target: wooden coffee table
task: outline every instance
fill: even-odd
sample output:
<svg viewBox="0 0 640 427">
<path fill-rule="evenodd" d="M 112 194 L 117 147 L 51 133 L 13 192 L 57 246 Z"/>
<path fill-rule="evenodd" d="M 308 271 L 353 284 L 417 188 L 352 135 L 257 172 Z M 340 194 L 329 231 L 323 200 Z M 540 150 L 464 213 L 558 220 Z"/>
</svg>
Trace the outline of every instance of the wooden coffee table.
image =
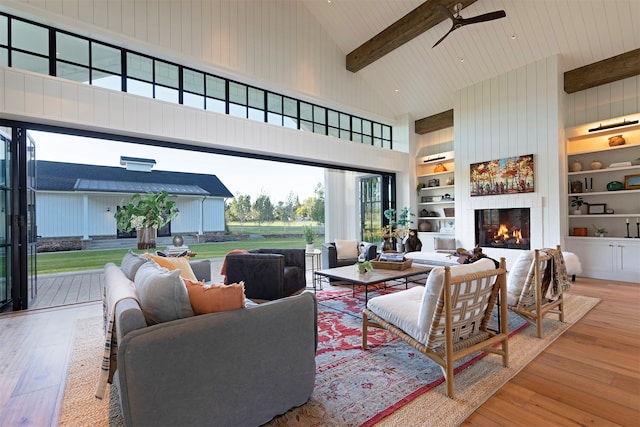
<svg viewBox="0 0 640 427">
<path fill-rule="evenodd" d="M 379 269 L 379 268 L 367 273 L 361 274 L 356 271 L 355 265 L 341 267 L 319 270 L 314 271 L 314 281 L 313 279 L 314 293 L 318 289 L 322 290 L 322 280 L 325 278 L 352 285 L 355 293 L 355 285 L 361 285 L 365 287 L 365 305 L 368 299 L 368 287 L 377 284 L 384 283 L 392 281 L 399 281 L 400 283 L 393 284 L 390 286 L 396 286 L 404 283 L 406 288 L 408 288 L 408 283 L 416 280 L 416 276 L 427 276 L 433 267 L 425 265 L 410 267 L 404 270 Z"/>
</svg>

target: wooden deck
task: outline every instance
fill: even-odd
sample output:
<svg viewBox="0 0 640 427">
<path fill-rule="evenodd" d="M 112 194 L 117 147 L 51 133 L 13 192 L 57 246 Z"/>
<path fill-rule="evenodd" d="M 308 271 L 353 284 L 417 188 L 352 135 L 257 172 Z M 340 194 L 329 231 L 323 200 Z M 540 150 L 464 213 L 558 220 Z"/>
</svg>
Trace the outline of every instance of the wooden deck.
<svg viewBox="0 0 640 427">
<path fill-rule="evenodd" d="M 54 307 L 96 301 L 101 301 L 104 287 L 104 275 L 102 270 L 97 270 L 78 273 L 66 273 L 38 276 L 38 289 L 36 298 L 30 306 L 31 309 Z"/>
</svg>

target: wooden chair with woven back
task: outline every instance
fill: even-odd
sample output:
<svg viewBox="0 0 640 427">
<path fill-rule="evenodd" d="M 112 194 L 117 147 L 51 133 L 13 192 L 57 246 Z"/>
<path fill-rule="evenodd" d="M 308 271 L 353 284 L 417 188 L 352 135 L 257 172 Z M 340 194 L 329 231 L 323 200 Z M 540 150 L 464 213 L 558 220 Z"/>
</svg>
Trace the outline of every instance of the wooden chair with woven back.
<svg viewBox="0 0 640 427">
<path fill-rule="evenodd" d="M 543 318 L 549 313 L 554 313 L 558 315 L 559 321 L 564 322 L 564 293 L 570 289 L 570 283 L 560 245 L 557 245 L 555 249 L 549 248 L 523 252 L 515 262 L 509 273 L 507 283 L 507 304 L 509 309 L 522 317 L 530 323 L 536 326 L 536 332 L 539 339 L 543 337 Z"/>
<path fill-rule="evenodd" d="M 433 268 L 425 285 L 369 299 L 363 314 L 363 328 L 362 345 L 364 350 L 368 349 L 367 334 L 368 327 L 382 328 L 401 338 L 438 364 L 443 372 L 449 397 L 454 398 L 454 363 L 476 352 L 485 352 L 500 355 L 504 366 L 508 366 L 508 328 L 506 320 L 502 321 L 499 330 L 493 331 L 489 329 L 490 320 L 493 309 L 499 303 L 500 319 L 507 319 L 506 292 L 506 263 L 503 257 L 497 270 L 493 260 L 485 259 L 469 264 Z"/>
</svg>

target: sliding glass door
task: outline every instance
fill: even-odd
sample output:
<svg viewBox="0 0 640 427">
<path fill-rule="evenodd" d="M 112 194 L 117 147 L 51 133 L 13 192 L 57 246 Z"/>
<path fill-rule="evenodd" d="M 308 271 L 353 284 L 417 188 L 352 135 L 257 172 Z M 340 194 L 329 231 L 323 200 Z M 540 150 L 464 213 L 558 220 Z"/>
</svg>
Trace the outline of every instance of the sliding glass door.
<svg viewBox="0 0 640 427">
<path fill-rule="evenodd" d="M 33 142 L 28 139 L 24 129 L 6 122 L 0 122 L 0 159 L 1 163 L 0 172 L 0 310 L 25 310 L 37 294 L 36 259 L 35 198 L 35 148 Z"/>
<path fill-rule="evenodd" d="M 8 127 L 0 127 L 0 217 L 0 309 L 5 310 L 11 308 L 12 297 L 11 264 L 11 236 L 10 232 L 11 218 L 11 186 L 10 165 L 10 149 L 12 137 L 12 128 Z"/>
</svg>

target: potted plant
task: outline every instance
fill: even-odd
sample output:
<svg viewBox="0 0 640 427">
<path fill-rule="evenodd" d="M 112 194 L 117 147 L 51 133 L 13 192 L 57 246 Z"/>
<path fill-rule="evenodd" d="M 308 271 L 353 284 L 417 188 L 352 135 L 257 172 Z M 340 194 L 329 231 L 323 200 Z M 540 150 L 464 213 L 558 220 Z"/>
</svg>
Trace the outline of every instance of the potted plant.
<svg viewBox="0 0 640 427">
<path fill-rule="evenodd" d="M 384 211 L 384 215 L 388 220 L 388 224 L 381 231 L 383 239 L 383 250 L 393 250 L 393 245 L 388 244 L 397 237 L 401 240 L 397 242 L 399 251 L 402 252 L 403 250 L 402 246 L 405 239 L 409 237 L 410 233 L 410 226 L 414 221 L 410 218 L 416 215 L 410 211 L 409 207 L 404 206 L 399 214 L 395 209 L 388 209 Z M 391 245 L 391 249 L 385 249 L 385 247 L 389 247 Z"/>
<path fill-rule="evenodd" d="M 114 216 L 116 220 L 117 229 L 121 231 L 129 231 L 136 230 L 138 242 L 138 249 L 148 249 L 156 247 L 155 237 L 158 229 L 170 222 L 179 212 L 173 200 L 168 200 L 170 196 L 165 190 L 160 192 L 141 194 L 135 193 L 129 202 L 125 204 L 124 199 L 118 207 Z"/>
<path fill-rule="evenodd" d="M 303 230 L 303 237 L 305 241 L 306 245 L 306 253 L 310 253 L 314 251 L 314 242 L 316 237 L 316 233 L 312 225 L 304 225 Z"/>
<path fill-rule="evenodd" d="M 359 274 L 364 274 L 373 270 L 373 267 L 370 261 L 366 260 L 364 261 L 360 261 L 356 263 L 356 269 Z"/>
<path fill-rule="evenodd" d="M 574 208 L 573 213 L 574 215 L 578 215 L 582 214 L 581 207 L 586 203 L 582 198 L 578 196 L 574 196 L 571 201 L 571 207 Z"/>
<path fill-rule="evenodd" d="M 592 224 L 592 226 L 595 232 L 595 235 L 598 237 L 605 237 L 605 235 L 609 232 L 604 228 L 598 227 L 594 224 Z"/>
</svg>

